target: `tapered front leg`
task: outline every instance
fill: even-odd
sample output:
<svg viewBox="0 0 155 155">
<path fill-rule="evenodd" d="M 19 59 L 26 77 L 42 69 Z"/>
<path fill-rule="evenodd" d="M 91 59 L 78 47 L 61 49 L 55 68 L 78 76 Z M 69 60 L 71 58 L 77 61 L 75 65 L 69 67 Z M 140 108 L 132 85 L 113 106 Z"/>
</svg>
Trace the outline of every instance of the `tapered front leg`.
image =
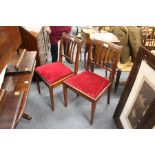
<svg viewBox="0 0 155 155">
<path fill-rule="evenodd" d="M 92 125 L 94 120 L 94 116 L 96 108 L 96 102 L 93 102 L 92 104 L 91 111 L 91 115 L 90 124 Z"/>
<path fill-rule="evenodd" d="M 111 93 L 112 85 L 111 85 L 108 90 L 107 99 L 107 104 L 110 104 L 110 97 Z"/>
<path fill-rule="evenodd" d="M 64 99 L 65 107 L 67 107 L 67 88 L 65 84 L 63 84 L 63 89 Z"/>
<path fill-rule="evenodd" d="M 50 92 L 50 96 L 51 100 L 52 111 L 54 111 L 54 100 L 53 87 L 51 87 L 49 88 Z"/>
</svg>

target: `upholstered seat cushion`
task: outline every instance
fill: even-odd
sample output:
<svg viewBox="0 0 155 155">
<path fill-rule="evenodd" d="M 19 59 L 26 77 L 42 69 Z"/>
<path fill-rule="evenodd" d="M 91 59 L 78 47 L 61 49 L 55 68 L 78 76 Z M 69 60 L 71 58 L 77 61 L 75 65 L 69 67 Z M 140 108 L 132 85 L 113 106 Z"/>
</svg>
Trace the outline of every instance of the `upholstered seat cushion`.
<svg viewBox="0 0 155 155">
<path fill-rule="evenodd" d="M 69 67 L 68 67 L 63 64 L 64 63 L 59 62 L 55 62 L 53 63 L 47 64 L 40 66 L 35 69 L 37 73 L 41 75 L 49 84 L 52 84 L 74 73 L 73 72 Z"/>
<path fill-rule="evenodd" d="M 109 86 L 110 82 L 111 81 L 98 75 L 90 71 L 85 71 L 81 73 L 66 80 L 63 82 L 82 92 L 92 98 L 95 99 Z"/>
</svg>

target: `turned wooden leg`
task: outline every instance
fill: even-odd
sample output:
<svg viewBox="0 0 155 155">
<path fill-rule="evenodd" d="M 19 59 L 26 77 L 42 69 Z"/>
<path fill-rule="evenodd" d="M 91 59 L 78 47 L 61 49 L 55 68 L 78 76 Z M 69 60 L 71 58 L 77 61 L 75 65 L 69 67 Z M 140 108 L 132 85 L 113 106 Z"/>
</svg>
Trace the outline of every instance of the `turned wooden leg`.
<svg viewBox="0 0 155 155">
<path fill-rule="evenodd" d="M 52 111 L 54 111 L 54 100 L 53 87 L 51 87 L 49 88 L 50 92 L 50 96 L 51 100 Z"/>
<path fill-rule="evenodd" d="M 33 118 L 31 116 L 25 113 L 23 113 L 22 117 L 26 119 L 31 120 Z"/>
<path fill-rule="evenodd" d="M 96 108 L 96 102 L 94 102 L 93 104 L 92 102 L 91 112 L 91 116 L 90 125 L 92 125 L 94 120 L 94 115 Z"/>
<path fill-rule="evenodd" d="M 40 89 L 39 80 L 37 73 L 35 73 L 35 77 L 37 84 L 37 86 L 39 94 L 41 93 Z"/>
<path fill-rule="evenodd" d="M 119 70 L 118 69 L 116 76 L 116 80 L 114 88 L 114 92 L 117 92 L 118 84 L 119 84 L 119 80 L 121 75 L 121 71 Z"/>
<path fill-rule="evenodd" d="M 67 107 L 67 86 L 66 88 L 65 84 L 63 84 L 63 89 L 64 99 L 65 107 Z"/>
</svg>

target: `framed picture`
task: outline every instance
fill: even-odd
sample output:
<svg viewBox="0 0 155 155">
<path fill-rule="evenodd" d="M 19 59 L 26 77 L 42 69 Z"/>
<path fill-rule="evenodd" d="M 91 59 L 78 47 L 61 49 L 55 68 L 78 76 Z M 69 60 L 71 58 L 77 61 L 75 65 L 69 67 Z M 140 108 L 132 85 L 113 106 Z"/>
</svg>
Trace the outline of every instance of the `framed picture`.
<svg viewBox="0 0 155 155">
<path fill-rule="evenodd" d="M 140 128 L 146 129 L 150 128 L 149 129 L 153 128 L 151 129 L 155 129 L 155 118 L 154 120 L 155 116 L 155 99 L 154 99 L 151 105 L 147 111 L 144 118 L 142 120 L 140 126 Z"/>
<path fill-rule="evenodd" d="M 154 128 L 155 126 L 155 56 L 152 54 L 147 50 L 145 48 L 141 47 L 138 53 L 132 69 L 122 94 L 119 101 L 118 105 L 114 113 L 114 120 L 116 124 L 117 128 Z"/>
</svg>

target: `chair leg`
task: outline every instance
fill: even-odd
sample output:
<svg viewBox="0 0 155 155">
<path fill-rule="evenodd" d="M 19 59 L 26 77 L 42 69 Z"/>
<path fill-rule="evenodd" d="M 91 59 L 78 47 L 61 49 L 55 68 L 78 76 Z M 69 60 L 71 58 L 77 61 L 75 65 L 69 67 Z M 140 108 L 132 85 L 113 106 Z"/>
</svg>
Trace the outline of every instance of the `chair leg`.
<svg viewBox="0 0 155 155">
<path fill-rule="evenodd" d="M 116 76 L 116 80 L 114 88 L 114 92 L 117 92 L 118 84 L 119 84 L 119 80 L 121 75 L 121 71 L 119 70 L 118 69 Z"/>
<path fill-rule="evenodd" d="M 35 78 L 37 83 L 38 93 L 40 94 L 41 93 L 40 89 L 39 80 L 37 73 L 35 73 Z"/>
<path fill-rule="evenodd" d="M 67 107 L 67 88 L 63 83 L 63 89 L 64 99 L 65 107 Z"/>
<path fill-rule="evenodd" d="M 110 104 L 110 100 L 111 90 L 112 86 L 110 86 L 108 90 L 107 99 L 107 104 Z"/>
<path fill-rule="evenodd" d="M 52 111 L 54 111 L 54 100 L 53 87 L 51 87 L 49 88 L 50 92 L 50 96 L 51 100 Z"/>
<path fill-rule="evenodd" d="M 94 115 L 96 108 L 96 102 L 94 102 L 92 103 L 91 112 L 91 116 L 90 125 L 92 125 L 94 120 Z"/>
</svg>

